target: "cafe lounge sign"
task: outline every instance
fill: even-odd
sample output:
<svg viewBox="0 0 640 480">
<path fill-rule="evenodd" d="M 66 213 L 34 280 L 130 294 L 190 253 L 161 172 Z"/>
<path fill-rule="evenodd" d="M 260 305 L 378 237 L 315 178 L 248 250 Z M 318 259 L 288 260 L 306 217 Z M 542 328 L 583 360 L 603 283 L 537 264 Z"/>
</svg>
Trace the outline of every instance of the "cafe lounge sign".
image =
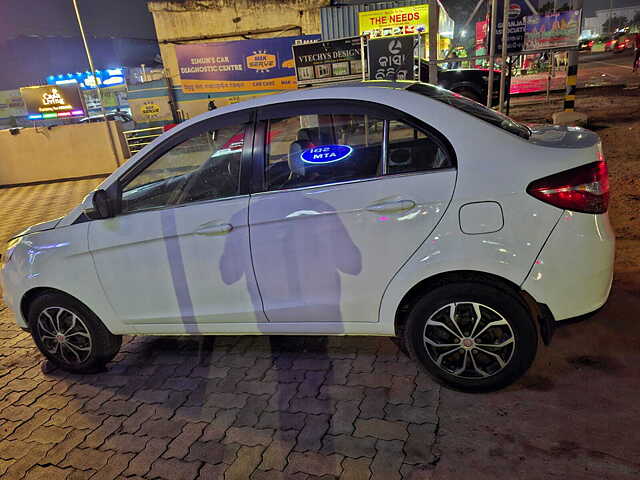
<svg viewBox="0 0 640 480">
<path fill-rule="evenodd" d="M 45 86 L 24 87 L 19 90 L 26 106 L 29 119 L 41 119 L 77 116 L 81 116 L 85 115 L 85 110 L 81 95 L 77 85 L 49 85 Z"/>
</svg>

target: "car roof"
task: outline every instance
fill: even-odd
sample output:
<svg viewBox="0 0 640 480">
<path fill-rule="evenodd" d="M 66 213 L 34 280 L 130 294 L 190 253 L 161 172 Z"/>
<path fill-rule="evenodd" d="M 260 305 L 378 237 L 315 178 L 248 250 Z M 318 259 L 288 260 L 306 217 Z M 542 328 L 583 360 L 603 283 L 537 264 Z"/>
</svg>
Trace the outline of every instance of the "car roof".
<svg viewBox="0 0 640 480">
<path fill-rule="evenodd" d="M 193 124 L 203 120 L 235 112 L 263 107 L 281 103 L 310 100 L 327 100 L 333 97 L 337 99 L 364 96 L 369 98 L 373 103 L 379 103 L 379 95 L 372 95 L 371 89 L 378 89 L 386 91 L 408 91 L 411 86 L 421 83 L 416 81 L 372 81 L 357 81 L 335 82 L 327 85 L 317 86 L 310 88 L 303 88 L 261 96 L 236 103 L 223 106 L 196 116 L 180 124 L 177 128 L 186 128 Z"/>
<path fill-rule="evenodd" d="M 315 89 L 321 89 L 341 87 L 355 87 L 378 88 L 386 88 L 406 90 L 406 89 L 418 82 L 409 80 L 405 81 L 398 80 L 396 81 L 374 80 L 359 81 L 353 80 L 354 81 L 337 82 L 311 87 Z"/>
<path fill-rule="evenodd" d="M 356 81 L 336 82 L 325 85 L 303 88 L 277 93 L 262 96 L 236 103 L 220 107 L 216 109 L 199 115 L 187 121 L 186 123 L 191 123 L 195 120 L 201 120 L 205 118 L 212 117 L 236 111 L 260 107 L 277 103 L 282 103 L 292 101 L 299 101 L 317 99 L 325 99 L 324 93 L 328 91 L 333 92 L 342 89 L 350 89 L 361 92 L 376 88 L 388 90 L 407 90 L 413 85 L 420 82 L 412 81 L 380 81 L 376 80 L 372 81 Z"/>
</svg>

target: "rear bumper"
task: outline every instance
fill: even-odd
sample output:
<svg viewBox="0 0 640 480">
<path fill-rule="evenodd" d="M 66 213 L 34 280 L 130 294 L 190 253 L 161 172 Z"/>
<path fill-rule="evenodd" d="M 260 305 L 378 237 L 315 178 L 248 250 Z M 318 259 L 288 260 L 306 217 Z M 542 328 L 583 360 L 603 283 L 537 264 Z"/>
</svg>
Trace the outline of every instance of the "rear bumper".
<svg viewBox="0 0 640 480">
<path fill-rule="evenodd" d="M 538 302 L 547 305 L 553 317 L 557 321 L 578 317 L 594 311 L 603 306 L 608 298 L 612 282 L 615 248 L 615 236 L 609 221 L 608 214 L 596 215 L 571 212 L 564 212 L 548 239 L 521 288 L 529 294 Z"/>
</svg>

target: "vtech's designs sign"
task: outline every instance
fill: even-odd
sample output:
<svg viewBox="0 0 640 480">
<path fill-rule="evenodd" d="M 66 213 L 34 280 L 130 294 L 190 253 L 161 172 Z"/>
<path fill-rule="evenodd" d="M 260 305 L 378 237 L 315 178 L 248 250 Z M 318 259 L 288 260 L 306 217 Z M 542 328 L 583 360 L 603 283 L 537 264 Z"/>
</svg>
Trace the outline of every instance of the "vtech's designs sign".
<svg viewBox="0 0 640 480">
<path fill-rule="evenodd" d="M 301 153 L 301 157 L 304 163 L 319 165 L 338 162 L 347 158 L 352 154 L 353 148 L 347 145 L 325 145 L 311 148 L 305 150 Z"/>
</svg>

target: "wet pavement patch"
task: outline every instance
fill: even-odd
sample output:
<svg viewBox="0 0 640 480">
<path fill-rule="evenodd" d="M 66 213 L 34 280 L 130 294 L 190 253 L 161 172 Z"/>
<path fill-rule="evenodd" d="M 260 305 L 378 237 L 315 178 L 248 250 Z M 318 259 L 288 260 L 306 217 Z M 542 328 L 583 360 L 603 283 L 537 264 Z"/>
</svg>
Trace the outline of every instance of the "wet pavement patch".
<svg viewBox="0 0 640 480">
<path fill-rule="evenodd" d="M 619 370 L 622 366 L 619 361 L 609 357 L 603 356 L 592 356 L 585 355 L 581 356 L 571 357 L 567 359 L 568 363 L 578 369 L 585 368 L 607 372 L 611 372 Z"/>
</svg>

